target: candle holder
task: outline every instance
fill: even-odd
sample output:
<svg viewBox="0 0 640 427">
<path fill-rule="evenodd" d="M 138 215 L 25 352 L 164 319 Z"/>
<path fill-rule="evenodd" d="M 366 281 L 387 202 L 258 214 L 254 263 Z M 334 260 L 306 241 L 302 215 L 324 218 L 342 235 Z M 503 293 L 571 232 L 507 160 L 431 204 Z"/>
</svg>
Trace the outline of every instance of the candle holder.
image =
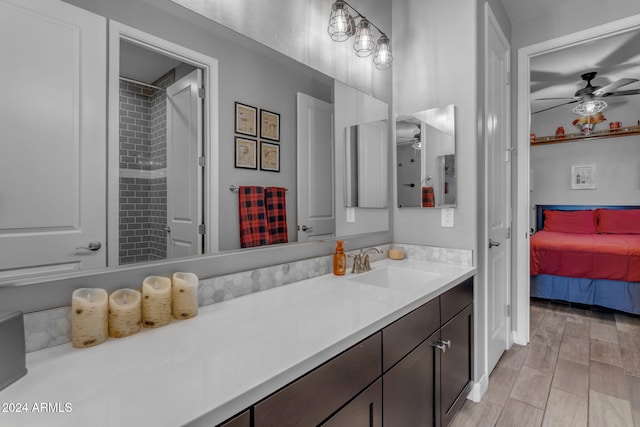
<svg viewBox="0 0 640 427">
<path fill-rule="evenodd" d="M 141 293 L 136 290 L 125 288 L 113 292 L 109 297 L 109 320 L 108 322 L 109 336 L 116 338 L 127 337 L 140 331 L 142 322 L 141 317 Z"/>
<path fill-rule="evenodd" d="M 171 322 L 171 281 L 168 277 L 151 276 L 144 279 L 142 289 L 142 312 L 143 326 L 149 328 L 155 328 L 163 326 Z"/>
<path fill-rule="evenodd" d="M 71 324 L 71 335 L 73 347 L 80 348 L 90 347 L 100 344 L 106 340 L 108 336 L 108 297 L 107 293 L 104 289 L 90 288 L 81 288 L 74 291 L 72 295 Z"/>
<path fill-rule="evenodd" d="M 176 319 L 188 319 L 196 316 L 198 312 L 198 277 L 192 273 L 187 273 L 179 272 L 173 274 L 172 283 L 172 305 L 173 317 Z"/>
</svg>

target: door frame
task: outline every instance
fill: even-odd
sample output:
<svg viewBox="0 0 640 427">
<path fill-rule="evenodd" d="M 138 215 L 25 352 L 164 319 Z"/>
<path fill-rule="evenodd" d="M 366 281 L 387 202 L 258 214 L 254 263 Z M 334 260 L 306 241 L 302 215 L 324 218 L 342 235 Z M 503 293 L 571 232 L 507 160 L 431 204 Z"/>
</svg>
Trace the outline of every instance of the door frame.
<svg viewBox="0 0 640 427">
<path fill-rule="evenodd" d="M 118 22 L 109 19 L 108 80 L 108 143 L 107 156 L 108 160 L 107 175 L 107 263 L 109 267 L 119 265 L 119 209 L 115 208 L 119 205 L 119 88 L 120 66 L 120 41 L 123 40 L 202 69 L 205 94 L 203 109 L 203 133 L 204 141 L 203 154 L 206 160 L 204 168 L 203 202 L 204 212 L 203 216 L 206 226 L 206 235 L 204 243 L 204 254 L 212 254 L 218 252 L 219 218 L 217 206 L 219 189 L 218 158 L 218 131 L 219 127 L 218 116 L 218 63 L 216 59 Z"/>
<path fill-rule="evenodd" d="M 530 147 L 529 140 L 530 118 L 530 59 L 536 56 L 636 29 L 640 28 L 640 14 L 625 18 L 521 48 L 518 51 L 518 71 L 517 140 L 518 147 L 517 178 L 517 207 L 516 242 L 516 273 L 513 292 L 516 309 L 515 324 L 513 328 L 514 342 L 521 345 L 526 345 L 529 341 L 529 305 L 530 291 L 529 287 L 530 269 L 529 250 L 530 206 Z"/>
</svg>

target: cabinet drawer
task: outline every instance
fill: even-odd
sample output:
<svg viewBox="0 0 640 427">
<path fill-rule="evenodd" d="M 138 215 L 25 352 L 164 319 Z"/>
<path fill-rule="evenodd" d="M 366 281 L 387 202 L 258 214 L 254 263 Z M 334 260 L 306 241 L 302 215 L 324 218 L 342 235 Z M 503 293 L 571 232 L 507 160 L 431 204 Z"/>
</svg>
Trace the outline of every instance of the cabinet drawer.
<svg viewBox="0 0 640 427">
<path fill-rule="evenodd" d="M 440 296 L 440 308 L 441 324 L 445 324 L 465 307 L 473 301 L 473 276 Z"/>
<path fill-rule="evenodd" d="M 255 406 L 254 417 L 254 426 L 259 427 L 317 425 L 373 382 L 381 375 L 381 333 L 378 332 L 282 389 Z"/>
<path fill-rule="evenodd" d="M 440 324 L 439 299 L 435 298 L 388 326 L 382 330 L 383 350 L 383 371 L 386 371 L 430 335 L 439 328 Z"/>
</svg>

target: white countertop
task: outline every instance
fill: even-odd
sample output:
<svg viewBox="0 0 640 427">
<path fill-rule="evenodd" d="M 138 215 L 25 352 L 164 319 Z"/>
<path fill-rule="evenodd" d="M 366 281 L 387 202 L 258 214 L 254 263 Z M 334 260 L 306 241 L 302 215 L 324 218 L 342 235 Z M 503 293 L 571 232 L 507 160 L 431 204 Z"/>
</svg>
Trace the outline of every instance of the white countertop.
<svg viewBox="0 0 640 427">
<path fill-rule="evenodd" d="M 67 344 L 27 354 L 28 375 L 0 392 L 0 426 L 77 426 L 108 427 L 201 425 L 211 427 L 239 412 L 412 310 L 475 274 L 475 268 L 409 260 L 396 261 L 384 260 L 372 264 L 373 269 L 388 265 L 439 273 L 439 277 L 420 290 L 394 290 L 350 281 L 351 273 L 341 277 L 325 275 L 200 308 L 198 316 L 189 320 L 177 321 L 159 329 L 147 329 L 127 338 L 111 339 L 100 345 L 85 349 L 76 349 Z"/>
</svg>

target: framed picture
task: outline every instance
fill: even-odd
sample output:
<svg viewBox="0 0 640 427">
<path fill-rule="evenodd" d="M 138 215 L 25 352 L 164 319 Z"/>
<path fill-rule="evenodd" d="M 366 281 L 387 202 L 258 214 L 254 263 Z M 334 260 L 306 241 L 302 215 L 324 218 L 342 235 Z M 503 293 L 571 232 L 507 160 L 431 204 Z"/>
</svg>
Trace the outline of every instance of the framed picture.
<svg viewBox="0 0 640 427">
<path fill-rule="evenodd" d="M 260 169 L 265 171 L 269 171 L 280 172 L 280 146 L 272 143 L 261 141 L 261 162 Z"/>
<path fill-rule="evenodd" d="M 255 140 L 239 137 L 235 137 L 235 167 L 238 168 L 257 169 L 257 141 Z"/>
<path fill-rule="evenodd" d="M 266 139 L 274 141 L 280 141 L 280 115 L 276 113 L 265 110 L 260 110 L 260 136 L 262 139 Z"/>
<path fill-rule="evenodd" d="M 595 189 L 595 165 L 571 165 L 571 189 Z"/>
<path fill-rule="evenodd" d="M 235 133 L 257 137 L 257 108 L 237 102 L 235 102 Z"/>
</svg>

